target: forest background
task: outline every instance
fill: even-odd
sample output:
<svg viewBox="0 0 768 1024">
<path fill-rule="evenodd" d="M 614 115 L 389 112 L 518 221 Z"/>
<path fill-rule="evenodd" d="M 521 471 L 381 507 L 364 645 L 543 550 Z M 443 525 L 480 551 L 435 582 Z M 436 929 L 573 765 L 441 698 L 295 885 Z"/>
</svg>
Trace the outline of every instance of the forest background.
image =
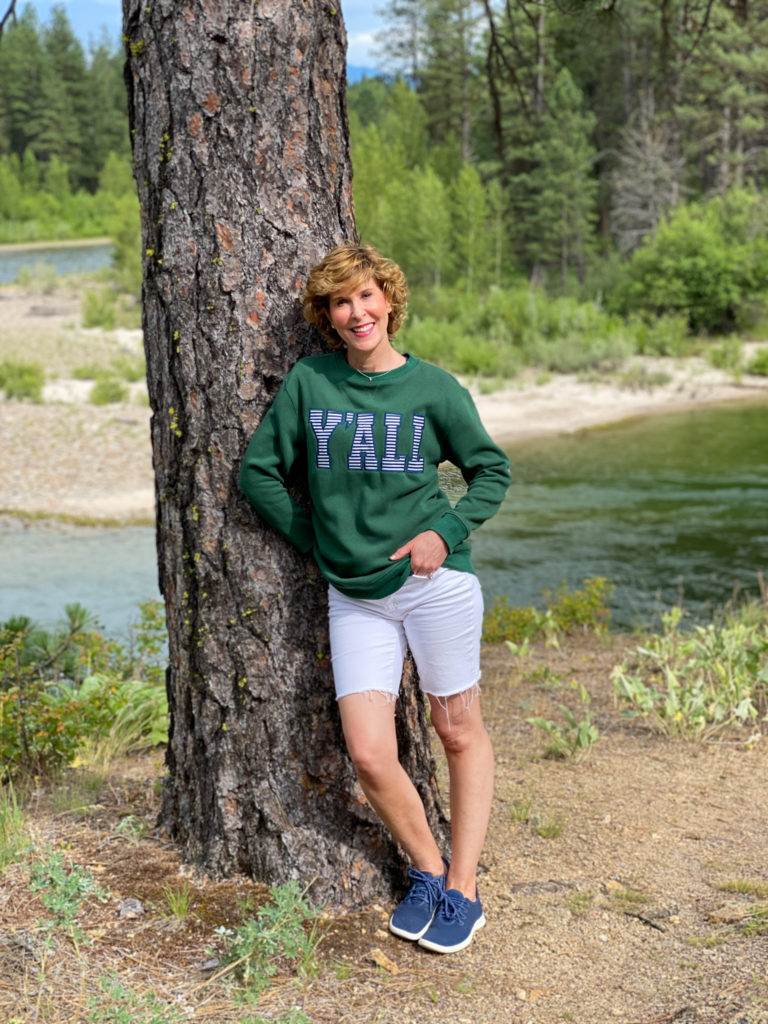
<svg viewBox="0 0 768 1024">
<path fill-rule="evenodd" d="M 615 366 L 634 352 L 675 356 L 700 349 L 708 334 L 761 334 L 768 286 L 768 206 L 764 197 L 768 48 L 768 4 L 743 0 L 672 0 L 668 3 L 541 0 L 500 4 L 470 0 L 392 0 L 380 9 L 387 28 L 378 35 L 382 63 L 389 72 L 348 87 L 356 214 L 360 235 L 403 264 L 412 286 L 411 315 L 404 339 L 409 350 L 460 373 L 509 378 L 527 364 L 561 372 Z M 4 31 L 0 64 L 0 243 L 110 235 L 116 243 L 115 268 L 106 293 L 91 303 L 91 321 L 137 320 L 141 262 L 138 208 L 130 168 L 122 52 L 104 37 L 85 52 L 60 5 L 43 25 L 30 5 Z M 134 296 L 133 312 L 117 300 L 116 290 Z"/>
</svg>

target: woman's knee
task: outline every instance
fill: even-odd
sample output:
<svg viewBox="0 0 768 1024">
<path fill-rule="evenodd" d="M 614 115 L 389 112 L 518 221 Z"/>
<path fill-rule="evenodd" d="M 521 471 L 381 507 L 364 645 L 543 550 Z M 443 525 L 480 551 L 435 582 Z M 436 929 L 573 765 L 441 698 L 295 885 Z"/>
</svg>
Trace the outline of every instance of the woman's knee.
<svg viewBox="0 0 768 1024">
<path fill-rule="evenodd" d="M 448 754 L 459 754 L 477 744 L 487 740 L 488 735 L 483 722 L 479 704 L 477 687 L 473 687 L 466 691 L 444 699 L 430 694 L 432 724 Z"/>
<path fill-rule="evenodd" d="M 385 776 L 398 765 L 397 753 L 391 749 L 389 744 L 373 743 L 347 738 L 347 749 L 357 775 L 361 779 L 367 781 L 374 781 Z"/>
<path fill-rule="evenodd" d="M 390 700 L 378 699 L 380 695 L 367 693 L 348 695 L 339 701 L 346 748 L 358 775 L 362 779 L 372 781 L 385 774 L 398 764 L 397 743 L 394 722 L 394 703 Z"/>
</svg>

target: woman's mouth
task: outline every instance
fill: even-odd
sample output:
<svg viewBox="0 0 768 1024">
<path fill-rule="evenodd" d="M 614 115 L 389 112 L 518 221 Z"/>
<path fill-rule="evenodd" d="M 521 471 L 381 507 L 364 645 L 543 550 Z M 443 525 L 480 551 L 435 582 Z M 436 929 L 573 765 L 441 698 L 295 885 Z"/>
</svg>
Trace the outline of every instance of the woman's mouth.
<svg viewBox="0 0 768 1024">
<path fill-rule="evenodd" d="M 362 325 L 351 328 L 351 330 L 355 337 L 362 338 L 366 337 L 371 334 L 375 326 L 374 322 Z"/>
</svg>

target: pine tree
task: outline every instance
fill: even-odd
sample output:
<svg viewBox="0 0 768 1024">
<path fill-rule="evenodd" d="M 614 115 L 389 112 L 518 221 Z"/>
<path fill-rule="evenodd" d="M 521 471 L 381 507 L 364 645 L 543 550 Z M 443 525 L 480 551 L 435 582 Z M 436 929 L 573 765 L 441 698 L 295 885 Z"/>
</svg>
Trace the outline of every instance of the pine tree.
<svg viewBox="0 0 768 1024">
<path fill-rule="evenodd" d="M 536 137 L 527 150 L 532 169 L 513 177 L 509 182 L 518 251 L 535 282 L 540 281 L 546 270 L 558 269 L 564 285 L 568 271 L 576 270 L 583 279 L 587 253 L 591 245 L 594 232 L 596 182 L 593 173 L 595 155 L 590 140 L 595 118 L 583 109 L 582 98 L 568 71 L 564 68 L 558 74 L 551 88 L 546 91 L 546 112 L 541 116 Z"/>
<path fill-rule="evenodd" d="M 92 190 L 96 187 L 100 171 L 110 153 L 120 154 L 127 158 L 130 153 L 130 142 L 128 129 L 126 91 L 123 79 L 123 56 L 112 47 L 107 36 L 103 34 L 90 51 L 87 78 L 89 95 L 92 99 L 91 113 L 84 130 L 84 145 L 81 172 L 85 186 Z"/>
<path fill-rule="evenodd" d="M 79 186 L 85 183 L 86 176 L 85 165 L 87 161 L 84 144 L 87 126 L 92 115 L 92 100 L 89 96 L 85 56 L 81 45 L 74 34 L 63 6 L 57 4 L 51 10 L 50 21 L 43 30 L 43 40 L 44 50 L 55 76 L 57 93 L 60 99 L 57 105 L 59 109 L 57 155 L 70 166 L 74 185 Z"/>
</svg>

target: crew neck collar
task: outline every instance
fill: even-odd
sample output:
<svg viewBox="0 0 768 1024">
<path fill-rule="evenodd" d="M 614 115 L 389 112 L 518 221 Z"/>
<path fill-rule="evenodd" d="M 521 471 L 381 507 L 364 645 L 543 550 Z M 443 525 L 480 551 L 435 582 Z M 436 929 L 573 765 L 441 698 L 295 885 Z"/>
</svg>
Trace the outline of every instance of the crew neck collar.
<svg viewBox="0 0 768 1024">
<path fill-rule="evenodd" d="M 359 370 L 351 365 L 347 360 L 344 352 L 340 350 L 336 352 L 344 377 L 349 383 L 354 382 L 369 387 L 383 386 L 390 381 L 398 381 L 412 372 L 420 360 L 408 352 L 402 353 L 407 361 L 400 366 L 388 370 L 378 371 L 369 371 Z"/>
</svg>

